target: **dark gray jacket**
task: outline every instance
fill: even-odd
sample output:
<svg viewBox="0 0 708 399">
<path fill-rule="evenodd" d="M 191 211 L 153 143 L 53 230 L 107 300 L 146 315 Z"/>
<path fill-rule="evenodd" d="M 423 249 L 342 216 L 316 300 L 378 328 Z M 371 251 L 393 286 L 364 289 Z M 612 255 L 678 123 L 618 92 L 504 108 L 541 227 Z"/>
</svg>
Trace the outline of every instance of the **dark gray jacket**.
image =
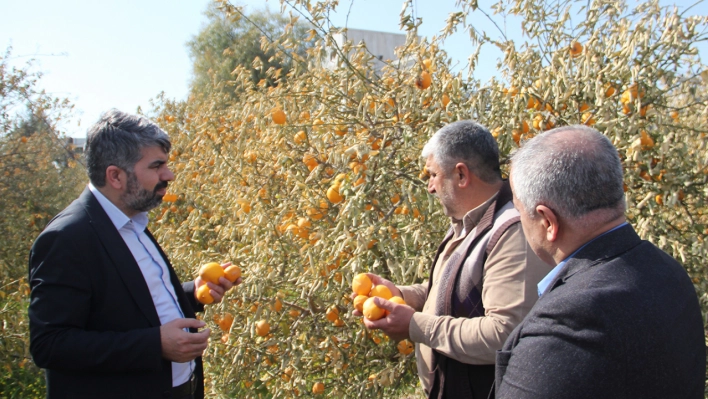
<svg viewBox="0 0 708 399">
<path fill-rule="evenodd" d="M 706 363 L 706 352 L 702 317 L 695 290 L 685 270 L 672 258 L 647 241 L 642 241 L 631 226 L 627 225 L 595 240 L 570 259 L 521 324 L 511 333 L 502 350 L 497 352 L 496 397 L 513 399 L 536 398 L 703 398 Z"/>
</svg>

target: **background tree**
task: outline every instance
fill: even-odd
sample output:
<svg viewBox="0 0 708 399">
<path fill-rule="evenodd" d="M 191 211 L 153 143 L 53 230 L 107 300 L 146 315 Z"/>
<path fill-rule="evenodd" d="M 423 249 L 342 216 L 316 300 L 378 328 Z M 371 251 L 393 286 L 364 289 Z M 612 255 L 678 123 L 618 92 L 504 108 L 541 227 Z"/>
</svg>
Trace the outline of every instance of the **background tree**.
<svg viewBox="0 0 708 399">
<path fill-rule="evenodd" d="M 227 15 L 223 13 L 216 2 L 210 5 L 205 12 L 208 22 L 204 27 L 187 45 L 193 64 L 193 79 L 191 84 L 192 92 L 196 94 L 216 90 L 225 93 L 232 97 L 236 95 L 234 91 L 232 71 L 241 65 L 250 71 L 252 84 L 257 84 L 263 79 L 267 86 L 275 85 L 279 77 L 286 76 L 291 67 L 291 59 L 287 57 L 273 57 L 277 49 L 265 49 L 262 45 L 282 35 L 289 21 L 286 17 L 279 13 L 274 13 L 267 7 L 252 12 L 247 15 L 239 13 Z M 290 26 L 293 40 L 304 40 L 307 34 L 306 24 L 296 23 Z M 280 71 L 279 76 L 271 76 L 265 72 L 270 68 Z"/>
<path fill-rule="evenodd" d="M 31 71 L 31 63 L 22 68 L 10 67 L 10 48 L 0 59 L 0 162 L 0 317 L 2 321 L 2 333 L 0 337 L 0 366 L 4 371 L 0 380 L 0 390 L 6 398 L 39 397 L 44 395 L 44 381 L 42 372 L 32 364 L 29 352 L 27 309 L 29 302 L 29 288 L 27 278 L 27 265 L 29 250 L 33 241 L 52 217 L 77 196 L 87 178 L 75 150 L 58 128 L 58 124 L 66 118 L 71 110 L 71 105 L 65 100 L 54 98 L 36 88 L 41 75 Z"/>
<path fill-rule="evenodd" d="M 258 59 L 235 66 L 227 78 L 241 95 L 224 104 L 218 95 L 161 104 L 159 118 L 174 139 L 173 163 L 177 178 L 171 189 L 177 198 L 156 211 L 159 219 L 156 232 L 184 277 L 194 277 L 196 263 L 231 260 L 244 268 L 244 284 L 204 316 L 217 332 L 206 354 L 207 388 L 214 397 L 294 397 L 311 392 L 336 397 L 392 397 L 420 394 L 412 354 L 378 333 L 367 331 L 351 313 L 350 282 L 355 274 L 371 270 L 402 284 L 425 280 L 433 253 L 449 222 L 426 190 L 425 173 L 419 155 L 424 143 L 441 125 L 472 117 L 492 129 L 504 157 L 535 134 L 555 126 L 582 123 L 598 128 L 612 140 L 624 162 L 628 218 L 640 233 L 680 260 L 692 277 L 706 311 L 706 178 L 706 83 L 701 74 L 706 68 L 697 56 L 696 43 L 706 40 L 707 17 L 687 17 L 678 10 L 647 1 L 630 10 L 622 1 L 501 1 L 493 7 L 494 14 L 477 9 L 476 2 L 460 2 L 441 38 L 466 24 L 468 18 L 491 18 L 499 27 L 507 23 L 526 33 L 522 40 L 506 38 L 503 33 L 470 31 L 475 44 L 501 49 L 497 76 L 485 83 L 449 70 L 451 61 L 435 38 L 418 40 L 411 1 L 405 1 L 400 25 L 409 32 L 407 44 L 398 50 L 398 57 L 410 62 L 389 64 L 376 73 L 370 54 L 353 42 L 337 47 L 328 14 L 338 1 L 281 1 L 282 6 L 311 26 L 312 47 L 302 48 L 292 32 L 297 20 L 292 15 L 281 35 L 261 39 L 262 48 L 276 62 L 293 61 L 286 75 Z M 241 19 L 241 10 L 222 0 L 223 19 Z M 338 65 L 328 69 L 322 66 L 332 52 L 339 55 Z M 266 77 L 254 85 L 253 70 Z M 212 80 L 213 87 L 220 89 L 225 82 Z"/>
</svg>

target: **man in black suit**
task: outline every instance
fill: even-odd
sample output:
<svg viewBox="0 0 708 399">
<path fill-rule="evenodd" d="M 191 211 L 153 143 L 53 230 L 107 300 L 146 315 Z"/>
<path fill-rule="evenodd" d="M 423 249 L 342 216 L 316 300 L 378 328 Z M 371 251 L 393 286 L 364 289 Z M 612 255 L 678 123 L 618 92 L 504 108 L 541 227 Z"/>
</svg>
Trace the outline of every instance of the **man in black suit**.
<svg viewBox="0 0 708 399">
<path fill-rule="evenodd" d="M 531 247 L 539 257 L 555 267 L 539 285 L 540 298 L 525 319 L 509 336 L 502 350 L 497 351 L 496 398 L 703 398 L 706 363 L 703 322 L 695 290 L 685 270 L 672 258 L 649 242 L 641 240 L 624 216 L 625 206 L 621 163 L 616 150 L 608 139 L 596 130 L 583 126 L 570 126 L 549 131 L 530 140 L 513 156 L 510 177 L 515 204 L 521 215 L 522 226 Z"/>
<path fill-rule="evenodd" d="M 46 369 L 48 398 L 203 398 L 202 352 L 207 347 L 209 329 L 197 332 L 205 323 L 195 319 L 195 310 L 202 310 L 195 297 L 196 288 L 206 283 L 199 279 L 182 285 L 161 248 L 147 229 L 147 211 L 157 206 L 174 176 L 167 165 L 170 142 L 166 133 L 145 118 L 110 110 L 88 131 L 86 155 L 90 183 L 80 197 L 54 218 L 36 240 L 31 250 L 29 270 L 31 288 L 30 317 L 30 348 L 35 364 Z M 207 283 L 217 303 L 232 284 L 222 277 L 218 284 Z"/>
</svg>

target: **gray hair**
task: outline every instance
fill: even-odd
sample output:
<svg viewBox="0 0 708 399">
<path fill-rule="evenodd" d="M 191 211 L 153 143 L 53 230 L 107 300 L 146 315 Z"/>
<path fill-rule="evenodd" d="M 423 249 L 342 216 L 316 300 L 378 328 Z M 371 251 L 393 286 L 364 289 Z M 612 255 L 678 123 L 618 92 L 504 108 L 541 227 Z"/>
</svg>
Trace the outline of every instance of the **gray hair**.
<svg viewBox="0 0 708 399">
<path fill-rule="evenodd" d="M 460 162 L 464 163 L 470 171 L 483 181 L 487 183 L 494 183 L 501 180 L 498 145 L 489 131 L 483 126 L 471 120 L 463 120 L 446 125 L 435 133 L 423 148 L 421 156 L 426 159 L 431 155 L 437 164 L 444 170 L 448 171 Z"/>
<path fill-rule="evenodd" d="M 533 218 L 537 205 L 545 205 L 552 209 L 561 217 L 572 219 L 578 219 L 595 210 L 614 210 L 613 214 L 624 213 L 623 171 L 618 153 L 608 138 L 596 130 L 582 125 L 555 128 L 531 139 L 512 155 L 511 173 L 516 197 L 523 205 L 527 213 Z M 572 137 L 557 135 L 564 132 L 574 133 Z"/>
<path fill-rule="evenodd" d="M 154 123 L 142 116 L 127 114 L 116 109 L 112 109 L 101 115 L 99 121 L 92 126 L 87 133 L 86 152 L 85 153 L 89 178 L 92 184 L 97 187 L 103 187 L 106 183 L 106 169 L 113 164 L 131 174 L 135 165 L 141 158 L 141 150 L 146 147 L 159 146 L 167 153 L 172 148 L 168 135 Z"/>
</svg>

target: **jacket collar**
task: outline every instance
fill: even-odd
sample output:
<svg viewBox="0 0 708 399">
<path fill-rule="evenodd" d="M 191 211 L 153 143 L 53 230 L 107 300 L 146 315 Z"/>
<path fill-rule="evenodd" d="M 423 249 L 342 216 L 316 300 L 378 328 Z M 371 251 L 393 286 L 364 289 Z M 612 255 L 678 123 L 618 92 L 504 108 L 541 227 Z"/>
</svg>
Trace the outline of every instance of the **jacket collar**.
<svg viewBox="0 0 708 399">
<path fill-rule="evenodd" d="M 87 187 L 80 196 L 79 200 L 89 217 L 89 222 L 112 261 L 107 267 L 114 267 L 127 289 L 131 294 L 136 303 L 152 326 L 160 326 L 160 321 L 149 290 L 141 271 L 130 250 L 97 199 Z"/>
</svg>

